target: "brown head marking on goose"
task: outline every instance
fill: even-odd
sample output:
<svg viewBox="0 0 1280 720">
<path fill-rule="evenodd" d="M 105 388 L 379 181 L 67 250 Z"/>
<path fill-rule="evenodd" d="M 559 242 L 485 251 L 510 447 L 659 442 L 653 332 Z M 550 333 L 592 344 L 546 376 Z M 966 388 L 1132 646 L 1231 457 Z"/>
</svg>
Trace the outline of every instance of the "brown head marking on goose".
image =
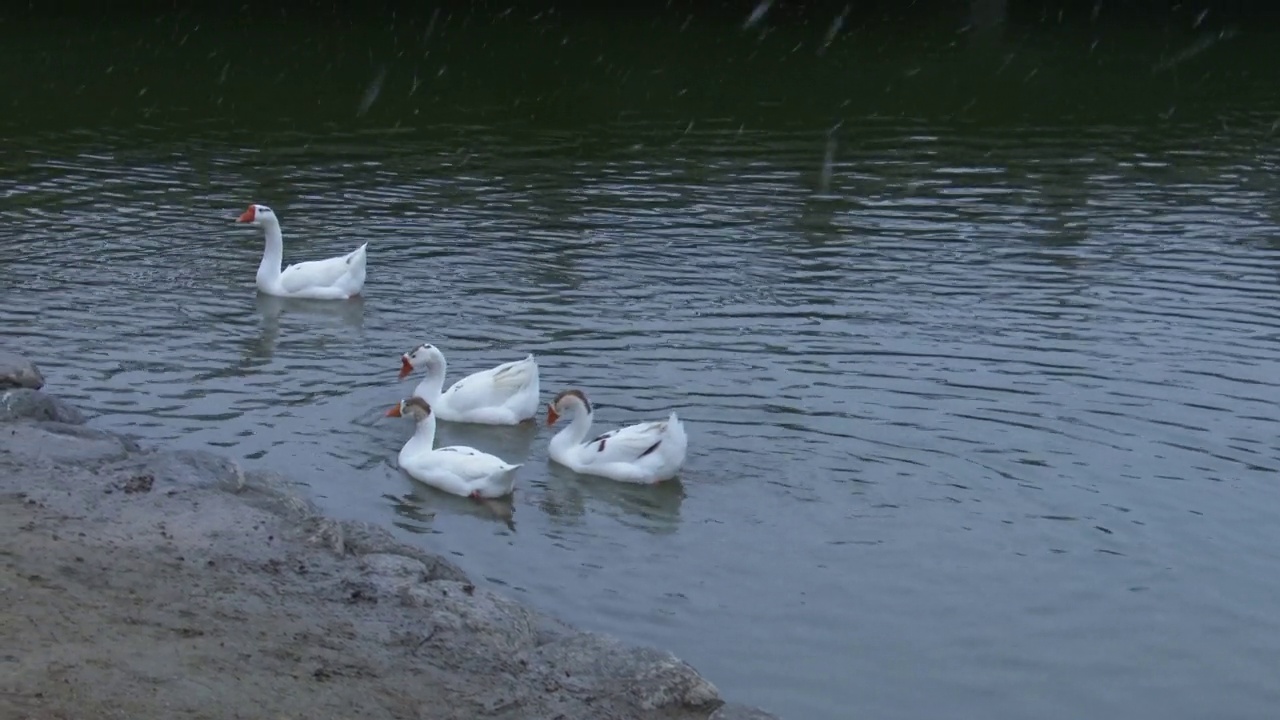
<svg viewBox="0 0 1280 720">
<path fill-rule="evenodd" d="M 559 405 L 562 399 L 570 396 L 575 397 L 582 402 L 588 413 L 592 412 L 592 406 L 590 402 L 582 391 L 575 388 L 571 388 L 560 392 L 553 401 L 553 405 Z"/>
<path fill-rule="evenodd" d="M 424 418 L 432 413 L 429 403 L 421 398 L 416 396 L 412 396 L 402 401 L 387 411 L 386 415 L 392 417 L 400 417 L 411 408 L 415 408 L 421 411 Z"/>
<path fill-rule="evenodd" d="M 558 409 L 562 401 L 568 397 L 575 397 L 583 404 L 589 414 L 591 411 L 591 405 L 582 391 L 575 389 L 567 389 L 557 394 L 551 403 L 547 406 L 547 417 L 546 421 L 549 426 L 555 424 L 561 415 Z"/>
</svg>

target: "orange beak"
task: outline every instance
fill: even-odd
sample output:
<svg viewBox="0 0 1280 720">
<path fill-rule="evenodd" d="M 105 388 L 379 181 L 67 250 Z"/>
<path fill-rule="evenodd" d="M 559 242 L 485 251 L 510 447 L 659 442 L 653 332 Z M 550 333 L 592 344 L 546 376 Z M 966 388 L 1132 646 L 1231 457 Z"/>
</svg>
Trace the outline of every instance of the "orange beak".
<svg viewBox="0 0 1280 720">
<path fill-rule="evenodd" d="M 408 356 L 402 356 L 402 366 L 399 373 L 399 379 L 402 380 L 408 376 L 413 372 L 414 368 L 407 357 Z"/>
<path fill-rule="evenodd" d="M 256 215 L 255 208 L 251 205 L 244 213 L 239 216 L 237 222 L 242 223 L 248 223 L 253 221 Z"/>
<path fill-rule="evenodd" d="M 385 416 L 390 417 L 400 417 L 402 416 L 400 404 L 396 404 L 385 413 Z"/>
<path fill-rule="evenodd" d="M 560 416 L 556 411 L 553 406 L 548 406 L 546 421 L 547 420 L 547 426 L 554 425 Z"/>
</svg>

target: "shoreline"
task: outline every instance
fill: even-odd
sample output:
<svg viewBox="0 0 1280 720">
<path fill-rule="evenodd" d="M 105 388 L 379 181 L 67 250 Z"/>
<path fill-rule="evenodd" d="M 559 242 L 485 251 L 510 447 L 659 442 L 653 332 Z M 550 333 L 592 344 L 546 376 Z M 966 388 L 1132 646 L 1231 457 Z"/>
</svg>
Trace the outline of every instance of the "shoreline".
<svg viewBox="0 0 1280 720">
<path fill-rule="evenodd" d="M 724 701 L 716 687 L 671 653 L 582 630 L 477 584 L 449 559 L 403 543 L 377 525 L 327 518 L 280 474 L 246 470 L 233 460 L 211 452 L 144 447 L 127 436 L 91 428 L 80 411 L 46 391 L 38 367 L 19 354 L 0 350 L 0 537 L 0 600 L 8 609 L 0 618 L 0 716 L 20 718 L 418 718 L 426 720 L 493 718 L 696 720 L 778 720 L 774 714 Z"/>
</svg>

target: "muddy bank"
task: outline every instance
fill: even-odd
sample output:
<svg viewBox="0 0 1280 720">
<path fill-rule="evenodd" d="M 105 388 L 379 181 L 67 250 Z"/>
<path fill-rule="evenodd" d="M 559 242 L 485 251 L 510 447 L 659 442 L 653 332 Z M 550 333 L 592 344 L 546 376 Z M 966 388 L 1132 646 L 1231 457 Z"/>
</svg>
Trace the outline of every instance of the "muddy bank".
<svg viewBox="0 0 1280 720">
<path fill-rule="evenodd" d="M 749 708 L 724 703 L 715 687 L 671 654 L 576 629 L 471 582 L 462 570 L 444 558 L 399 543 L 378 527 L 324 518 L 283 476 L 249 471 L 213 453 L 143 448 L 127 437 L 92 429 L 79 411 L 44 391 L 39 370 L 19 356 L 0 351 L 0 635 L 0 718 L 422 718 L 742 720 L 774 717 Z"/>
</svg>

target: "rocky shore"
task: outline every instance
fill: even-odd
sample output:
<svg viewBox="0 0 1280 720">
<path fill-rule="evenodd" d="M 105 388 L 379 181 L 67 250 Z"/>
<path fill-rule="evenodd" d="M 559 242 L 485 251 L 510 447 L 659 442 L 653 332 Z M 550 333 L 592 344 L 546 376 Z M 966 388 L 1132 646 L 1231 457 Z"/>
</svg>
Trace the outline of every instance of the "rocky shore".
<svg viewBox="0 0 1280 720">
<path fill-rule="evenodd" d="M 80 718 L 290 718 L 544 719 L 763 720 L 773 715 L 723 701 L 713 685 L 670 653 L 623 643 L 609 636 L 581 631 L 471 582 L 462 570 L 442 557 L 399 543 L 379 527 L 324 518 L 283 476 L 249 471 L 214 453 L 144 448 L 127 437 L 90 428 L 82 412 L 44 391 L 40 370 L 19 355 L 0 350 L 0 631 L 0 717 L 46 720 Z"/>
</svg>

